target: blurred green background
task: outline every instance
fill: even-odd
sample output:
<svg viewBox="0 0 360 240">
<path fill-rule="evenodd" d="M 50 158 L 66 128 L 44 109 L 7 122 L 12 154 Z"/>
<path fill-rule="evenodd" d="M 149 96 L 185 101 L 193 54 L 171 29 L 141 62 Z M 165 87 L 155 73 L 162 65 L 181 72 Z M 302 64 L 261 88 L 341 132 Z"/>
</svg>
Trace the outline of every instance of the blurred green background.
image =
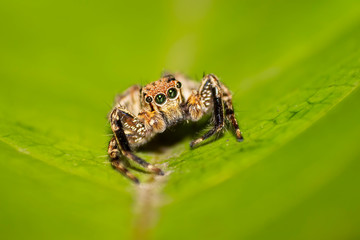
<svg viewBox="0 0 360 240">
<path fill-rule="evenodd" d="M 360 237 L 359 151 L 360 129 L 360 93 L 358 87 L 360 76 L 360 2 L 356 0 L 287 1 L 283 0 L 227 1 L 202 0 L 148 1 L 15 1 L 1 0 L 0 5 L 0 82 L 0 230 L 2 239 L 240 239 L 356 239 Z M 169 175 L 157 179 L 140 172 L 136 173 L 145 184 L 137 187 L 111 168 L 106 155 L 109 128 L 106 118 L 116 94 L 137 83 L 145 84 L 157 80 L 164 70 L 179 71 L 199 80 L 203 72 L 216 74 L 233 91 L 235 111 L 245 137 L 244 143 L 238 143 L 229 131 L 215 141 L 193 150 L 189 150 L 189 141 L 203 132 L 196 124 L 188 129 L 191 133 L 171 142 L 166 148 L 149 149 L 139 152 L 140 156 L 164 169 Z M 178 134 L 173 130 L 155 144 L 160 145 Z"/>
</svg>

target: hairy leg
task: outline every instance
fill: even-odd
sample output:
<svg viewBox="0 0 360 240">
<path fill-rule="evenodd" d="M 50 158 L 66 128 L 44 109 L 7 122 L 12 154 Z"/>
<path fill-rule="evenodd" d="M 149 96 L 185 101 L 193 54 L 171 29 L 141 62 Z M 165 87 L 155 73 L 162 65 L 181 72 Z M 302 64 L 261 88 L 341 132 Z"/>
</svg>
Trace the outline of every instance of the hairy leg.
<svg viewBox="0 0 360 240">
<path fill-rule="evenodd" d="M 233 106 L 232 101 L 232 96 L 230 92 L 227 87 L 222 84 L 221 85 L 221 86 L 223 90 L 223 100 L 225 108 L 225 115 L 228 120 L 232 125 L 234 129 L 237 140 L 241 142 L 242 140 L 243 142 L 243 137 L 238 124 L 237 120 L 236 120 Z"/>
<path fill-rule="evenodd" d="M 122 155 L 134 161 L 150 171 L 157 174 L 162 175 L 164 174 L 162 170 L 152 165 L 134 154 L 131 149 L 128 139 L 124 131 L 124 127 L 125 123 L 131 129 L 132 129 L 130 125 L 136 121 L 128 118 L 134 118 L 132 115 L 120 108 L 115 108 L 111 114 L 110 113 L 110 118 L 111 128 L 114 134 L 117 146 L 119 146 L 119 149 Z M 138 132 L 137 130 L 142 128 L 137 121 L 138 128 L 133 129 L 133 131 Z"/>
<path fill-rule="evenodd" d="M 224 107 L 222 97 L 222 90 L 219 81 L 215 75 L 209 74 L 204 77 L 202 81 L 203 81 L 198 94 L 200 98 L 202 105 L 202 111 L 206 111 L 211 105 L 211 100 L 212 102 L 213 110 L 214 124 L 213 128 L 206 133 L 201 137 L 191 142 L 189 146 L 193 147 L 200 143 L 206 139 L 219 132 L 223 129 L 224 125 Z"/>
<path fill-rule="evenodd" d="M 111 163 L 114 168 L 134 182 L 138 184 L 139 182 L 139 181 L 134 175 L 129 172 L 127 168 L 123 165 L 119 159 L 119 156 L 120 152 L 117 146 L 115 137 L 114 137 L 109 141 L 108 153 L 111 160 Z"/>
</svg>

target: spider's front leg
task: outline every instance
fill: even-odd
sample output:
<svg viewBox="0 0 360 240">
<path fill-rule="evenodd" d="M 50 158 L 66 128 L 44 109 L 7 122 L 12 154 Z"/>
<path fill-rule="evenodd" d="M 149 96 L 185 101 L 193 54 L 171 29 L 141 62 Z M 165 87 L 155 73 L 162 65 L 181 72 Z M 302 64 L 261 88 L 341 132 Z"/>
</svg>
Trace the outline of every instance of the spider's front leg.
<svg viewBox="0 0 360 240">
<path fill-rule="evenodd" d="M 162 175 L 164 174 L 161 169 L 154 166 L 137 156 L 133 153 L 130 146 L 129 139 L 134 143 L 146 137 L 145 127 L 141 122 L 130 113 L 120 107 L 116 107 L 110 115 L 111 128 L 114 134 L 115 141 L 111 141 L 109 145 L 109 154 L 112 159 L 116 160 L 115 158 L 119 152 L 120 153 L 129 159 L 134 161 L 150 171 L 157 174 Z M 128 170 L 117 161 L 113 163 L 113 166 L 123 173 L 128 177 L 138 183 L 138 179 L 135 180 L 125 172 Z M 125 170 L 119 168 L 120 165 Z"/>
<path fill-rule="evenodd" d="M 139 180 L 132 174 L 129 171 L 123 164 L 119 159 L 119 157 L 120 151 L 119 151 L 115 137 L 113 137 L 110 141 L 109 143 L 108 150 L 109 157 L 111 158 L 111 162 L 112 166 L 124 175 L 136 183 L 139 183 Z"/>
<path fill-rule="evenodd" d="M 196 121 L 200 119 L 203 115 L 205 113 L 209 110 L 210 106 L 213 106 L 214 127 L 206 133 L 201 137 L 191 142 L 190 145 L 192 148 L 206 139 L 219 132 L 224 128 L 225 124 L 225 117 L 231 122 L 235 130 L 238 141 L 240 141 L 243 139 L 236 120 L 234 114 L 234 112 L 231 100 L 231 95 L 228 89 L 224 85 L 220 83 L 216 76 L 212 74 L 209 74 L 203 77 L 202 83 L 198 92 L 194 91 L 187 101 L 188 110 L 191 120 Z"/>
</svg>

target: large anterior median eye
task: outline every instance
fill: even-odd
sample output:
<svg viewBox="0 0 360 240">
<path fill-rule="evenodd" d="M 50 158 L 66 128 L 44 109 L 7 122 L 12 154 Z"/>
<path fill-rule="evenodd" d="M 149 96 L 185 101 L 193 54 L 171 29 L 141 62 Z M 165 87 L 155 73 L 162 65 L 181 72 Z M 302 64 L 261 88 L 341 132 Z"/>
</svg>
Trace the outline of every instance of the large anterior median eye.
<svg viewBox="0 0 360 240">
<path fill-rule="evenodd" d="M 168 97 L 172 99 L 177 97 L 177 90 L 174 88 L 169 88 L 167 93 Z"/>
<path fill-rule="evenodd" d="M 162 104 L 166 101 L 166 97 L 165 94 L 161 93 L 161 94 L 156 95 L 155 100 L 156 103 L 161 105 Z"/>
</svg>

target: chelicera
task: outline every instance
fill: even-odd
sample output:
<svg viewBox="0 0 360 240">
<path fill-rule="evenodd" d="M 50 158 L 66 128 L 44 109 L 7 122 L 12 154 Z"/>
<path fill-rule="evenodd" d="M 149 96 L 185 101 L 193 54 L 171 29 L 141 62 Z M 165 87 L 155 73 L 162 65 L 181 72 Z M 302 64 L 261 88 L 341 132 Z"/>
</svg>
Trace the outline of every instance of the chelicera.
<svg viewBox="0 0 360 240">
<path fill-rule="evenodd" d="M 192 148 L 222 130 L 228 121 L 233 127 L 237 140 L 242 142 L 243 138 L 234 114 L 232 100 L 232 96 L 228 88 L 213 74 L 205 75 L 200 83 L 189 79 L 181 74 L 166 74 L 158 80 L 143 87 L 138 85 L 134 85 L 124 92 L 116 97 L 114 107 L 109 115 L 109 119 L 113 135 L 108 148 L 108 153 L 110 157 L 112 165 L 123 174 L 136 183 L 140 181 L 128 170 L 120 159 L 121 155 L 141 165 L 148 171 L 160 175 L 164 174 L 162 170 L 147 162 L 134 154 L 134 150 L 151 140 L 155 135 L 163 132 L 168 128 L 182 121 L 198 121 L 205 115 L 212 112 L 213 116 L 213 128 L 206 133 L 201 137 L 192 141 L 190 145 Z"/>
</svg>

